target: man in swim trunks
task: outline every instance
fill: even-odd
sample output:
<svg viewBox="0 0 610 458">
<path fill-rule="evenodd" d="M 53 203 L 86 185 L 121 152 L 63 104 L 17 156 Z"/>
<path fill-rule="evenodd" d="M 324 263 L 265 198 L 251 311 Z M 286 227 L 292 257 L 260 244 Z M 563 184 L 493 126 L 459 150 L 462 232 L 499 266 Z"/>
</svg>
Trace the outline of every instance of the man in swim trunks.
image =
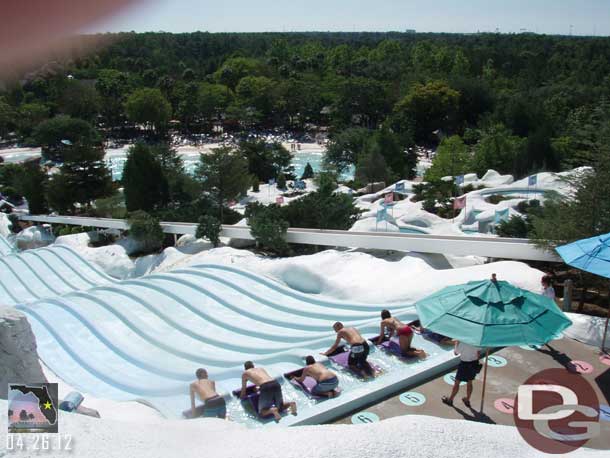
<svg viewBox="0 0 610 458">
<path fill-rule="evenodd" d="M 334 397 L 338 394 L 337 389 L 339 381 L 336 375 L 322 364 L 316 362 L 313 356 L 306 356 L 306 362 L 307 366 L 304 368 L 300 377 L 296 377 L 295 380 L 302 383 L 305 379 L 308 376 L 316 380 L 317 384 L 312 390 L 312 394 L 319 396 L 326 396 L 330 398 Z"/>
<path fill-rule="evenodd" d="M 348 360 L 348 364 L 351 369 L 365 376 L 374 376 L 374 370 L 367 360 L 368 355 L 370 350 L 367 342 L 355 328 L 345 328 L 341 322 L 337 322 L 332 326 L 337 334 L 334 344 L 325 352 L 321 354 L 327 356 L 332 355 L 339 346 L 342 339 L 346 341 L 350 346 L 350 352 Z"/>
<path fill-rule="evenodd" d="M 291 402 L 285 403 L 283 399 L 281 387 L 278 382 L 274 379 L 262 368 L 256 368 L 250 360 L 244 363 L 245 370 L 242 375 L 242 387 L 240 395 L 242 399 L 246 398 L 246 392 L 248 380 L 259 388 L 258 412 L 261 417 L 265 417 L 269 415 L 273 415 L 275 420 L 279 421 L 281 418 L 280 412 L 289 409 L 293 415 L 297 414 L 296 402 Z"/>
<path fill-rule="evenodd" d="M 383 342 L 386 329 L 388 332 L 388 339 L 391 339 L 395 332 L 398 337 L 402 355 L 406 357 L 415 357 L 424 358 L 427 356 L 424 350 L 411 347 L 414 333 L 412 328 L 391 315 L 391 313 L 387 310 L 382 310 L 381 315 L 382 320 L 380 326 L 380 333 L 376 343 L 379 344 Z"/>
<path fill-rule="evenodd" d="M 209 417 L 226 418 L 226 405 L 225 401 L 216 391 L 214 381 L 208 379 L 207 371 L 200 367 L 196 372 L 197 380 L 190 384 L 191 412 L 191 418 L 195 418 L 200 416 Z M 195 397 L 196 393 L 203 403 L 203 406 L 195 407 Z"/>
</svg>

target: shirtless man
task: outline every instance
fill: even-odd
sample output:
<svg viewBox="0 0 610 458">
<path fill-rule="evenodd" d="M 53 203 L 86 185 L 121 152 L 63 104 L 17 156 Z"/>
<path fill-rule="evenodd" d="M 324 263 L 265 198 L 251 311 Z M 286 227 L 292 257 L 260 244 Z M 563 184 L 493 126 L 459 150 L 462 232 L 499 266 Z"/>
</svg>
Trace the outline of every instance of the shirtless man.
<svg viewBox="0 0 610 458">
<path fill-rule="evenodd" d="M 391 313 L 387 310 L 382 310 L 381 315 L 382 320 L 380 326 L 380 333 L 377 342 L 378 344 L 382 342 L 384 338 L 386 329 L 389 331 L 388 340 L 395 334 L 398 336 L 401 353 L 406 357 L 414 357 L 425 358 L 426 354 L 424 350 L 418 349 L 411 347 L 412 340 L 414 335 L 413 330 L 410 326 L 406 325 L 396 318 L 391 316 Z"/>
<path fill-rule="evenodd" d="M 296 402 L 292 402 L 284 403 L 281 388 L 278 382 L 274 379 L 262 368 L 255 368 L 251 360 L 244 363 L 245 372 L 242 375 L 242 387 L 240 395 L 242 399 L 246 398 L 247 384 L 249 380 L 259 388 L 259 396 L 258 407 L 260 416 L 265 417 L 272 414 L 277 422 L 281 419 L 280 411 L 289 409 L 293 416 L 297 414 Z"/>
<path fill-rule="evenodd" d="M 339 381 L 335 373 L 326 368 L 323 364 L 316 362 L 313 356 L 307 356 L 305 360 L 307 365 L 303 370 L 301 376 L 294 379 L 302 384 L 305 379 L 308 376 L 316 380 L 317 384 L 312 390 L 312 394 L 319 396 L 326 396 L 330 398 L 334 397 L 338 394 L 337 389 Z"/>
<path fill-rule="evenodd" d="M 226 418 L 226 405 L 225 401 L 216 391 L 214 381 L 208 379 L 207 371 L 200 367 L 196 372 L 197 380 L 190 384 L 191 412 L 191 418 L 195 418 L 199 416 L 209 417 Z M 197 394 L 204 406 L 195 407 L 195 394 Z"/>
<path fill-rule="evenodd" d="M 337 322 L 332 326 L 337 335 L 335 342 L 326 352 L 321 354 L 325 356 L 331 355 L 339 346 L 342 339 L 346 341 L 350 346 L 350 352 L 348 360 L 349 367 L 364 376 L 374 376 L 374 370 L 367 361 L 369 350 L 369 346 L 367 342 L 354 327 L 346 328 L 341 322 Z"/>
</svg>

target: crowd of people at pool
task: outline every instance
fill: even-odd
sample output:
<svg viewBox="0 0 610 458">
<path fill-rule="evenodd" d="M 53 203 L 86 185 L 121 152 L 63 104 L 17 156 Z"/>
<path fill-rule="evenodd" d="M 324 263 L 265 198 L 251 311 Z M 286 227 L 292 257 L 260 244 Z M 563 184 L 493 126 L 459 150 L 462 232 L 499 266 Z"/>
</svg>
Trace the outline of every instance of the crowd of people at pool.
<svg viewBox="0 0 610 458">
<path fill-rule="evenodd" d="M 254 407 L 258 416 L 262 418 L 272 417 L 278 422 L 283 412 L 288 411 L 294 415 L 298 414 L 296 402 L 284 402 L 281 384 L 262 367 L 256 367 L 252 361 L 245 361 L 241 389 L 234 392 L 244 401 L 253 392 L 257 398 Z M 412 347 L 413 336 L 417 333 L 441 345 L 457 344 L 454 350 L 467 353 L 471 350 L 449 338 L 432 332 L 422 327 L 418 320 L 405 324 L 395 317 L 387 310 L 382 310 L 379 336 L 370 340 L 373 344 L 380 345 L 396 336 L 399 348 L 398 355 L 407 358 L 426 358 L 426 351 Z M 348 353 L 347 368 L 363 379 L 375 377 L 378 371 L 368 361 L 370 349 L 368 342 L 355 327 L 345 327 L 340 321 L 332 325 L 337 337 L 331 348 L 321 354 L 328 357 L 344 352 Z M 216 391 L 215 381 L 209 379 L 207 371 L 202 367 L 196 370 L 196 379 L 190 386 L 191 408 L 184 413 L 187 418 L 205 417 L 227 418 L 226 400 Z M 309 392 L 313 397 L 334 398 L 340 394 L 339 380 L 336 374 L 325 365 L 317 361 L 311 354 L 305 357 L 305 367 L 291 376 L 291 381 L 303 387 L 305 380 L 309 378 L 316 382 Z M 458 376 L 464 380 L 471 375 L 458 367 Z M 201 401 L 202 405 L 196 406 L 196 397 Z M 344 341 L 348 347 L 341 346 Z"/>
</svg>

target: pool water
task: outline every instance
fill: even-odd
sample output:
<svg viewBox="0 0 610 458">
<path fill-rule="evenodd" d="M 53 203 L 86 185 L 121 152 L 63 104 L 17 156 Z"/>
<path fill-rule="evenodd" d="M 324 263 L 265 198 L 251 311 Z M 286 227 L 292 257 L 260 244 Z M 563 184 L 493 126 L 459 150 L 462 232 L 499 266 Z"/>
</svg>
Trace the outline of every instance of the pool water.
<svg viewBox="0 0 610 458">
<path fill-rule="evenodd" d="M 325 150 L 321 149 L 318 150 L 309 149 L 295 152 L 294 152 L 291 164 L 294 168 L 294 173 L 297 178 L 301 178 L 307 163 L 310 163 L 314 172 L 318 172 L 323 169 L 323 165 Z M 106 163 L 111 172 L 113 181 L 117 181 L 121 179 L 126 160 L 126 151 L 122 154 L 115 153 L 106 156 Z M 199 153 L 194 153 L 181 156 L 183 160 L 186 172 L 193 175 L 199 162 Z M 355 168 L 352 166 L 341 175 L 341 179 L 346 180 L 351 180 L 354 176 Z"/>
</svg>

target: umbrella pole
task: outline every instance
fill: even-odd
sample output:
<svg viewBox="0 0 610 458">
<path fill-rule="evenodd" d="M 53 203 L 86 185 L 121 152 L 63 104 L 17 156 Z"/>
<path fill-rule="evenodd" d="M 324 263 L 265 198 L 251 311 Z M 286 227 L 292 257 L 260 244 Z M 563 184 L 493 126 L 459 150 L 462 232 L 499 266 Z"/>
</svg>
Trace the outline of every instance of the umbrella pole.
<svg viewBox="0 0 610 458">
<path fill-rule="evenodd" d="M 486 351 L 484 368 L 483 385 L 482 389 L 481 402 L 480 411 L 482 414 L 483 410 L 484 400 L 485 394 L 486 382 L 487 374 L 488 362 L 489 348 L 487 348 Z"/>
<path fill-rule="evenodd" d="M 601 344 L 601 352 L 604 353 L 605 353 L 605 343 L 607 335 L 610 318 L 610 307 L 609 307 L 606 320 L 605 327 Z"/>
</svg>

